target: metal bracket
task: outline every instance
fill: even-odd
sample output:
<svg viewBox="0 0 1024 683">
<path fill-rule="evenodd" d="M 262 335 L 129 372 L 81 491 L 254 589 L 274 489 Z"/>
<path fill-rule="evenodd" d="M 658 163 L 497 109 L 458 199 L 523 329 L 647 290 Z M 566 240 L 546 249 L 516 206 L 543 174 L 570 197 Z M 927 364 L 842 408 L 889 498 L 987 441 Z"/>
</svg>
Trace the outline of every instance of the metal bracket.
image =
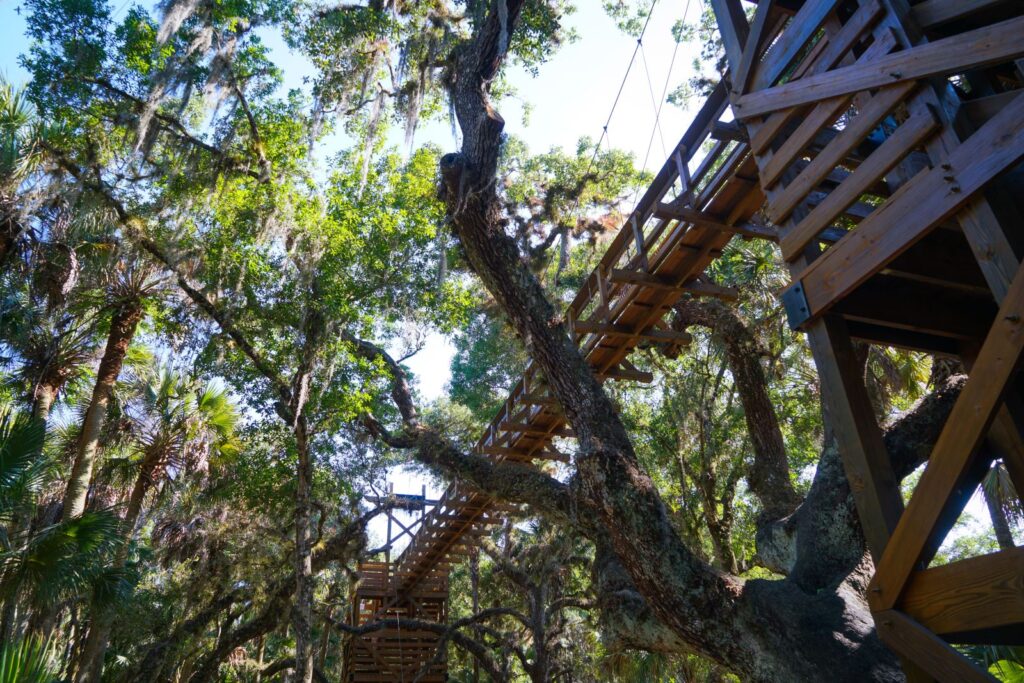
<svg viewBox="0 0 1024 683">
<path fill-rule="evenodd" d="M 802 283 L 798 281 L 782 293 L 781 298 L 788 320 L 789 325 L 792 330 L 798 330 L 810 317 L 810 311 L 803 288 Z"/>
</svg>

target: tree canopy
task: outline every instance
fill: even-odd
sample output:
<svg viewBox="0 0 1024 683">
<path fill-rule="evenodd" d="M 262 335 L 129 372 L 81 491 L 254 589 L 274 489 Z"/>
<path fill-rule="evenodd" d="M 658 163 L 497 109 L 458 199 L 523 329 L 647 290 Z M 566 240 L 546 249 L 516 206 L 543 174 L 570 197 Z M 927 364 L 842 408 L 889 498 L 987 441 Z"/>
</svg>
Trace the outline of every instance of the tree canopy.
<svg viewBox="0 0 1024 683">
<path fill-rule="evenodd" d="M 371 0 L 367 1 L 177 0 L 116 8 L 104 0 L 24 0 L 29 46 L 20 60 L 29 80 L 0 87 L 0 680 L 261 681 L 284 673 L 301 682 L 340 679 L 347 607 L 357 564 L 384 551 L 369 527 L 383 508 L 371 502 L 398 466 L 484 491 L 519 510 L 452 574 L 448 664 L 453 680 L 568 681 L 781 680 L 837 656 L 846 673 L 819 671 L 820 678 L 893 680 L 899 667 L 864 620 L 864 541 L 819 397 L 817 375 L 803 341 L 788 329 L 775 297 L 786 276 L 774 245 L 735 240 L 713 267 L 716 281 L 740 290 L 737 302 L 687 297 L 673 309 L 672 329 L 694 335 L 688 349 L 644 348 L 634 362 L 657 377 L 653 385 L 600 386 L 552 320 L 579 289 L 651 176 L 632 155 L 581 134 L 575 148 L 536 150 L 502 130 L 499 108 L 515 96 L 508 69 L 539 73 L 575 35 L 570 16 L 599 9 L 563 0 Z M 864 347 L 860 361 L 901 477 L 913 477 L 964 380 L 959 370 L 915 353 Z M 484 467 L 470 447 L 532 358 L 543 364 L 579 440 L 567 465 Z M 965 523 L 946 559 L 1014 542 L 1024 518 L 1005 474 L 995 467 L 985 485 L 987 521 Z M 444 396 L 428 400 L 408 361 L 440 337 L 455 348 Z M 707 15 L 673 29 L 676 40 L 701 42 L 702 72 L 716 79 L 720 49 Z M 642 31 L 647 3 L 606 2 L 604 9 L 630 36 Z M 459 151 L 417 141 L 422 122 L 449 124 L 458 135 Z M 785 652 L 807 634 L 834 629 L 855 640 Z M 976 651 L 969 654 L 1019 677 L 1019 652 Z M 273 45 L 283 45 L 309 67 L 303 74 L 287 73 Z M 675 82 L 677 102 L 704 86 Z"/>
</svg>

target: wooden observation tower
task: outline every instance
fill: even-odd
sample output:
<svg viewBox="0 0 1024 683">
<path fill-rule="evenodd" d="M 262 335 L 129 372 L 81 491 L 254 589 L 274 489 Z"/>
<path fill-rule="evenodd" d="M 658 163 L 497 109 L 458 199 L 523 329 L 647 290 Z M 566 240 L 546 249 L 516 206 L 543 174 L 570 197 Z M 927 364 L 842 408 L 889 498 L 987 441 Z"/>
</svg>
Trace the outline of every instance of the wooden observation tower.
<svg viewBox="0 0 1024 683">
<path fill-rule="evenodd" d="M 1024 491 L 1024 381 L 1019 374 L 1024 335 L 1024 2 L 1017 0 L 763 0 L 754 6 L 735 0 L 712 0 L 729 64 L 726 77 L 708 98 L 566 312 L 571 334 L 599 380 L 651 381 L 627 357 L 639 345 L 685 346 L 689 337 L 670 329 L 665 318 L 683 294 L 731 299 L 735 293 L 711 281 L 704 271 L 733 237 L 778 241 L 793 281 L 781 298 L 792 326 L 805 331 L 876 570 L 868 595 L 880 636 L 901 658 L 912 681 L 993 681 L 950 644 L 1024 644 L 1024 549 L 1018 547 L 929 569 L 936 551 L 994 461 L 1003 461 L 1018 492 Z M 852 350 L 854 341 L 919 350 L 960 360 L 970 375 L 906 507 Z M 352 624 L 416 615 L 445 620 L 448 567 L 506 512 L 490 497 L 454 483 L 438 501 L 425 501 L 408 549 L 392 562 L 362 565 L 353 597 Z M 565 460 L 556 443 L 573 435 L 540 373 L 531 365 L 476 445 L 475 452 L 499 460 L 534 462 Z M 405 681 L 434 656 L 438 635 L 420 634 L 414 650 L 398 632 L 381 629 L 349 643 L 347 681 Z M 426 680 L 445 680 L 443 659 Z"/>
</svg>

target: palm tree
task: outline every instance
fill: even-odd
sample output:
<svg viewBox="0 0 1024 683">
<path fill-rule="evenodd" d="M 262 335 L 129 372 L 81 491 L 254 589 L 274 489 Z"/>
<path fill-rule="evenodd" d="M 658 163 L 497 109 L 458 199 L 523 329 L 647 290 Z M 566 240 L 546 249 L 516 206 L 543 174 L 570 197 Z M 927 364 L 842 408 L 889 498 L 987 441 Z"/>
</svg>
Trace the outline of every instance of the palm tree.
<svg viewBox="0 0 1024 683">
<path fill-rule="evenodd" d="M 126 562 L 131 540 L 138 526 L 147 494 L 163 482 L 181 477 L 191 472 L 205 471 L 211 456 L 236 450 L 234 435 L 237 414 L 225 391 L 211 384 L 202 386 L 167 369 L 161 369 L 139 383 L 137 398 L 127 407 L 136 426 L 135 447 L 131 459 L 137 468 L 134 482 L 120 526 L 122 540 L 114 559 L 114 569 L 122 568 Z M 92 622 L 75 678 L 76 683 L 99 680 L 115 614 L 95 604 Z"/>
<path fill-rule="evenodd" d="M 108 511 L 93 512 L 70 521 L 32 529 L 25 521 L 35 513 L 40 494 L 57 479 L 58 471 L 44 449 L 44 425 L 27 414 L 14 412 L 8 407 L 0 407 L 0 571 L 0 598 L 4 604 L 1 640 L 9 640 L 17 629 L 19 606 L 45 612 L 59 601 L 80 594 L 102 572 L 102 559 L 117 541 L 116 520 Z"/>
<path fill-rule="evenodd" d="M 29 390 L 32 418 L 46 424 L 55 400 L 70 382 L 80 377 L 94 353 L 94 330 L 90 321 L 63 311 L 51 311 L 24 293 L 10 294 L 0 305 L 0 349 L 11 355 L 3 360 L 16 364 L 22 380 Z"/>
<path fill-rule="evenodd" d="M 64 498 L 62 518 L 66 520 L 81 515 L 85 508 L 87 494 L 92 476 L 104 419 L 114 386 L 119 376 L 129 347 L 144 313 L 145 299 L 157 285 L 149 268 L 136 265 L 116 274 L 108 290 L 109 302 L 112 313 L 109 330 L 103 354 L 99 364 L 91 398 L 84 415 L 76 447 L 74 462 Z"/>
<path fill-rule="evenodd" d="M 33 108 L 26 98 L 23 90 L 14 88 L 0 77 L 0 267 L 15 249 L 19 238 L 24 231 L 24 206 L 20 207 L 17 198 L 19 188 L 41 159 L 40 141 L 45 134 Z"/>
</svg>

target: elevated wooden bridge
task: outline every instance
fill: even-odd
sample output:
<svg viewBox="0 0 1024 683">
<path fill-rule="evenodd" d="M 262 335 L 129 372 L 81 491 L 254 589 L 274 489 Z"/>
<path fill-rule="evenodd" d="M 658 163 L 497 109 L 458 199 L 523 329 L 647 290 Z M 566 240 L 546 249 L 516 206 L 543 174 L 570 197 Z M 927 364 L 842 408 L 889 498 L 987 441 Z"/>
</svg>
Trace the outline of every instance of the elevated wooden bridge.
<svg viewBox="0 0 1024 683">
<path fill-rule="evenodd" d="M 1024 341 L 1024 83 L 1024 3 L 1019 0 L 761 0 L 749 21 L 740 0 L 712 0 L 728 61 L 727 78 L 712 92 L 565 314 L 570 332 L 600 380 L 650 381 L 653 377 L 630 364 L 629 354 L 639 346 L 683 347 L 690 339 L 667 325 L 670 309 L 683 295 L 734 297 L 704 273 L 732 238 L 776 240 L 793 280 L 781 297 L 792 326 L 806 332 L 876 569 L 868 596 L 881 638 L 899 655 L 913 680 L 975 681 L 994 680 L 951 647 L 950 643 L 1024 644 L 1024 549 L 1016 548 L 928 569 L 935 553 L 994 460 L 1003 460 L 1019 493 L 1024 490 L 1024 386 L 1018 373 Z M 970 375 L 912 496 L 905 507 L 852 350 L 853 340 L 959 357 Z M 495 499 L 454 483 L 423 517 L 406 551 L 391 564 L 361 566 L 352 610 L 363 621 L 401 613 L 444 620 L 447 571 L 505 511 Z M 475 451 L 499 461 L 565 460 L 552 442 L 573 435 L 541 374 L 531 364 L 476 445 Z M 387 649 L 388 671 L 415 672 L 435 655 L 428 641 L 407 650 L 365 639 L 351 643 L 347 681 L 400 680 L 381 668 L 367 674 L 375 648 Z M 426 679 L 445 680 L 443 659 Z"/>
</svg>

